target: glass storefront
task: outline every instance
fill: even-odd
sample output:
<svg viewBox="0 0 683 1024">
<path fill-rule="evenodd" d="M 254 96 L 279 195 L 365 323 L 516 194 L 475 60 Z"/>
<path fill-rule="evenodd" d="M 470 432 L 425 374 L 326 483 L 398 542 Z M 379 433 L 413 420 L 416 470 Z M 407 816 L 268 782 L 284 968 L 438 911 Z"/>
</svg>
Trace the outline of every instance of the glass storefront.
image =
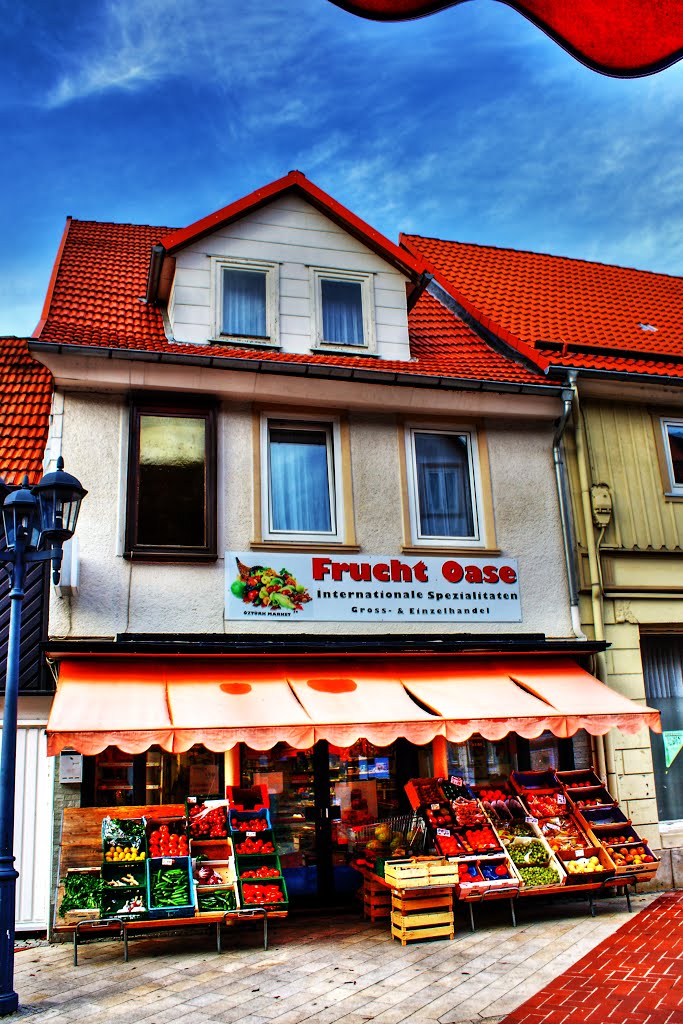
<svg viewBox="0 0 683 1024">
<path fill-rule="evenodd" d="M 184 754 L 170 754 L 155 746 L 141 755 L 128 754 L 112 746 L 95 757 L 84 759 L 84 771 L 82 797 L 82 806 L 140 806 L 176 803 L 183 803 L 187 795 L 220 796 L 224 793 L 224 757 L 197 745 Z"/>
</svg>

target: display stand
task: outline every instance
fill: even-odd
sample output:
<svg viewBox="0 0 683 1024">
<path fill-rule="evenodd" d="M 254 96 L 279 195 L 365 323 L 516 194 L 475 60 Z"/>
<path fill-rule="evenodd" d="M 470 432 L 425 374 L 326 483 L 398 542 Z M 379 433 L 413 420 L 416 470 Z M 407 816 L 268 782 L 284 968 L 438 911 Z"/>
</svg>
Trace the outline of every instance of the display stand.
<svg viewBox="0 0 683 1024">
<path fill-rule="evenodd" d="M 60 884 L 56 893 L 54 933 L 73 934 L 74 965 L 78 965 L 78 949 L 86 939 L 121 939 L 124 963 L 129 959 L 129 940 L 136 937 L 161 938 L 172 932 L 202 928 L 215 929 L 217 953 L 222 951 L 222 929 L 250 922 L 261 922 L 263 931 L 263 949 L 268 949 L 268 919 L 287 917 L 287 910 L 260 906 L 236 908 L 227 912 L 201 913 L 196 916 L 184 916 L 148 919 L 123 918 L 115 916 L 99 917 L 96 911 L 74 911 L 61 918 L 60 909 L 64 887 Z M 59 879 L 71 871 L 100 871 L 94 866 L 102 860 L 102 819 L 108 816 L 124 819 L 157 818 L 161 815 L 170 819 L 184 816 L 186 807 L 182 804 L 107 808 L 65 808 L 63 816 L 59 865 Z"/>
</svg>

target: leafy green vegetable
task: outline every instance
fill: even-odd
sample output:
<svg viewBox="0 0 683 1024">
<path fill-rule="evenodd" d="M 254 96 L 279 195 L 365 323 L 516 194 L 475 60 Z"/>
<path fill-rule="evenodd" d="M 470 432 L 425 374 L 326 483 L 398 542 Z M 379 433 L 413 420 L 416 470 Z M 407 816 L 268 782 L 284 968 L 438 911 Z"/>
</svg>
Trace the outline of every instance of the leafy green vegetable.
<svg viewBox="0 0 683 1024">
<path fill-rule="evenodd" d="M 101 910 L 102 900 L 105 888 L 105 883 L 98 874 L 91 872 L 80 873 L 70 872 L 63 881 L 64 887 L 64 896 L 60 905 L 59 912 L 62 917 L 71 910 L 89 909 Z"/>
</svg>

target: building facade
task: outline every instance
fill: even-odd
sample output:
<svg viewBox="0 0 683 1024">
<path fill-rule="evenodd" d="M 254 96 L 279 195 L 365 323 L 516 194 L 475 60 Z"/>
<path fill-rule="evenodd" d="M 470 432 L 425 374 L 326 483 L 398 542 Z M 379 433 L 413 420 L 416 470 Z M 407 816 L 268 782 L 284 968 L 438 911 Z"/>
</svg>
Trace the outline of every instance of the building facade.
<svg viewBox="0 0 683 1024">
<path fill-rule="evenodd" d="M 174 802 L 189 794 L 219 794 L 225 785 L 265 783 L 271 790 L 291 891 L 305 900 L 337 899 L 350 884 L 343 826 L 402 813 L 404 783 L 410 776 L 455 773 L 476 782 L 521 767 L 588 765 L 603 747 L 598 737 L 617 721 L 641 722 L 643 711 L 600 686 L 593 676 L 605 642 L 587 639 L 580 625 L 562 473 L 557 473 L 558 423 L 566 423 L 573 395 L 562 380 L 549 380 L 547 358 L 507 328 L 494 328 L 473 302 L 423 257 L 384 238 L 296 171 L 284 178 L 183 229 L 68 221 L 32 351 L 56 379 L 49 458 L 59 455 L 90 491 L 78 521 L 78 586 L 67 580 L 52 601 L 48 655 L 60 682 L 48 730 L 52 753 L 74 748 L 84 755 L 82 784 L 69 789 L 69 800 L 91 806 Z"/>
</svg>

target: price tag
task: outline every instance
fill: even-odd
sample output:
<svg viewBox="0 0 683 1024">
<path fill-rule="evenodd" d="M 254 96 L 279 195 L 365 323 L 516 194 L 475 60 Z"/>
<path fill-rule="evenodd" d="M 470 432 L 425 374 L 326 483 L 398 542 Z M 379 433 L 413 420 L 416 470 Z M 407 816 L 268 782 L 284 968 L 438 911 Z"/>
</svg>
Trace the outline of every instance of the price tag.
<svg viewBox="0 0 683 1024">
<path fill-rule="evenodd" d="M 557 804 L 560 805 L 565 805 L 566 803 L 566 797 L 562 794 L 557 794 L 556 799 Z"/>
<path fill-rule="evenodd" d="M 162 858 L 162 865 L 165 866 L 172 866 L 173 864 L 173 859 L 168 857 L 164 857 L 166 858 Z"/>
<path fill-rule="evenodd" d="M 584 849 L 576 849 L 575 852 L 576 858 L 583 858 L 587 855 L 586 854 Z"/>
<path fill-rule="evenodd" d="M 187 799 L 188 804 L 196 804 L 197 802 L 197 798 L 193 796 L 188 796 Z"/>
<path fill-rule="evenodd" d="M 458 786 L 462 786 L 463 785 L 463 781 L 462 777 L 456 776 L 451 776 L 450 779 L 451 784 Z"/>
<path fill-rule="evenodd" d="M 547 824 L 547 827 L 552 829 L 556 831 L 560 831 L 562 827 L 561 825 L 555 822 L 551 821 L 547 821 L 546 826 Z"/>
<path fill-rule="evenodd" d="M 248 831 L 245 833 L 247 838 L 255 838 L 256 836 L 256 832 L 254 831 Z"/>
<path fill-rule="evenodd" d="M 451 833 L 449 829 L 443 828 L 437 828 L 436 832 L 437 836 L 447 837 L 451 838 Z"/>
<path fill-rule="evenodd" d="M 441 805 L 438 803 L 432 803 L 431 806 L 431 810 L 435 811 L 439 810 Z"/>
<path fill-rule="evenodd" d="M 532 816 L 526 816 L 525 818 L 525 822 L 531 824 L 537 824 L 537 818 L 536 818 Z"/>
</svg>

